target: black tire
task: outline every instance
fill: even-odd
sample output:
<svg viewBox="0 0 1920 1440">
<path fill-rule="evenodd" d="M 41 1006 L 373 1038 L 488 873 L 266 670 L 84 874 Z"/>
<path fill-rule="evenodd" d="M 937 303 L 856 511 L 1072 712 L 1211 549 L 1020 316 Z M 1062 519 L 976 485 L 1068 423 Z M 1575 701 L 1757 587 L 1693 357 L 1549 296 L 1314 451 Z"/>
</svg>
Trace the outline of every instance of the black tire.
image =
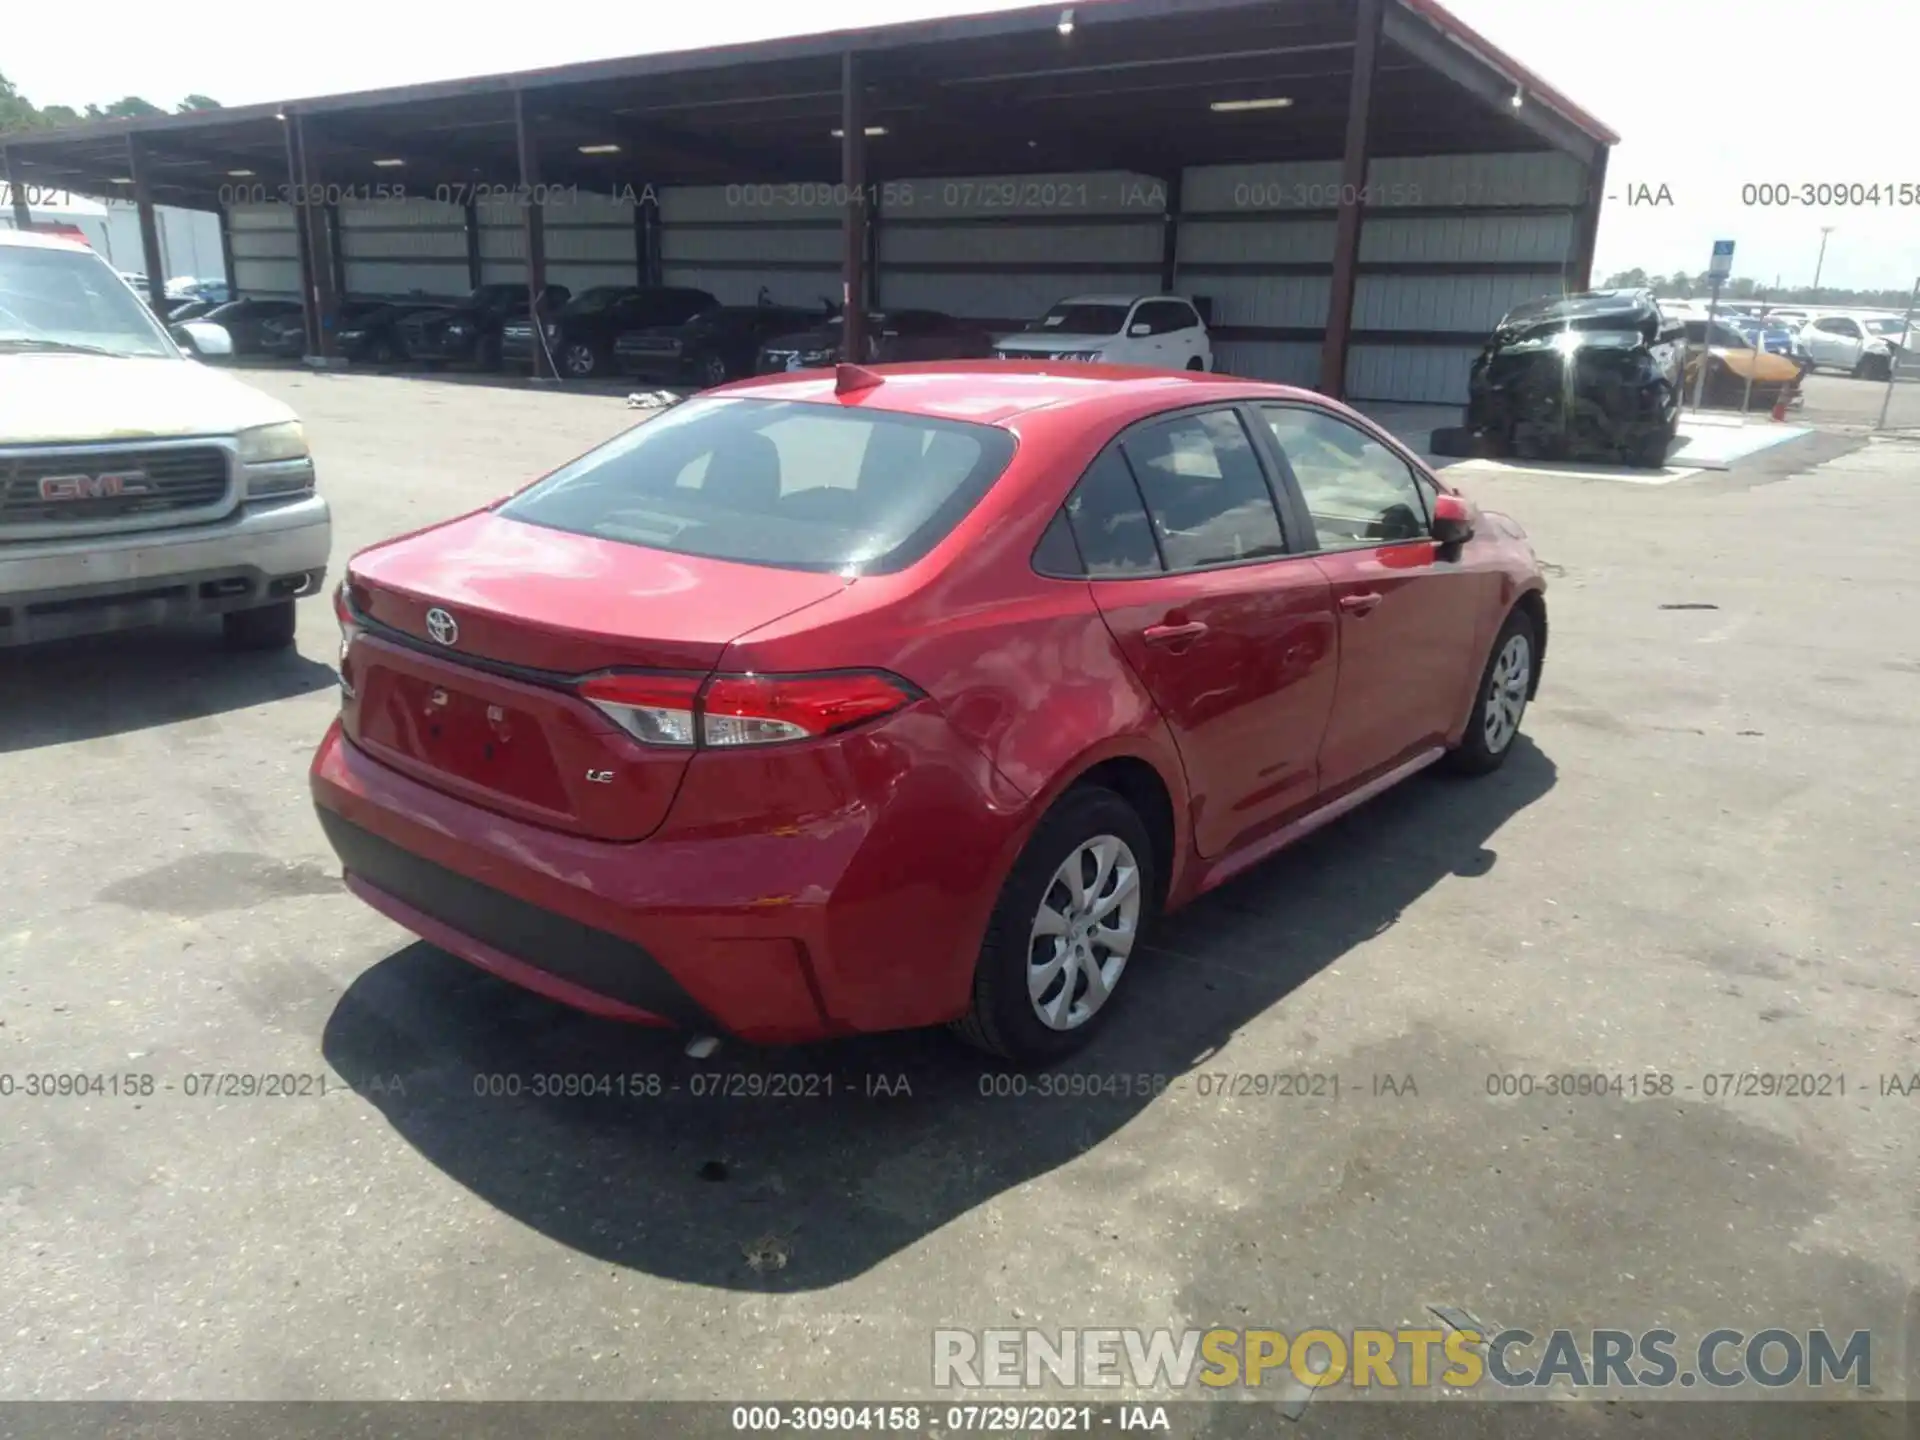
<svg viewBox="0 0 1920 1440">
<path fill-rule="evenodd" d="M 1641 438 L 1628 448 L 1627 463 L 1634 468 L 1657 469 L 1664 468 L 1667 456 L 1678 436 L 1679 411 L 1676 405 L 1674 414 L 1656 431 Z"/>
<path fill-rule="evenodd" d="M 396 359 L 395 349 L 392 341 L 387 338 L 381 338 L 374 344 L 370 358 L 372 363 L 380 365 L 392 365 Z"/>
<path fill-rule="evenodd" d="M 262 651 L 288 648 L 294 644 L 297 622 L 296 601 L 289 599 L 262 607 L 226 613 L 223 617 L 224 641 L 231 650 Z"/>
<path fill-rule="evenodd" d="M 584 340 L 565 343 L 558 357 L 561 371 L 567 379 L 592 379 L 600 369 L 599 358 L 593 346 Z"/>
<path fill-rule="evenodd" d="M 953 1028 L 967 1043 L 1021 1066 L 1043 1066 L 1059 1061 L 1081 1047 L 1105 1025 L 1121 995 L 1127 972 L 1138 964 L 1142 938 L 1158 915 L 1159 895 L 1156 859 L 1147 829 L 1135 810 L 1118 793 L 1090 784 L 1067 792 L 1041 821 L 1008 876 L 987 927 L 976 966 L 971 1009 Z M 1134 945 L 1106 1003 L 1073 1029 L 1055 1029 L 1042 1022 L 1028 993 L 1027 972 L 1033 923 L 1054 884 L 1055 873 L 1079 847 L 1100 836 L 1117 836 L 1135 856 L 1140 898 Z"/>
<path fill-rule="evenodd" d="M 700 363 L 700 383 L 703 388 L 711 388 L 727 383 L 729 377 L 729 368 L 723 355 L 715 353 L 705 356 Z"/>
<path fill-rule="evenodd" d="M 1196 356 L 1191 358 L 1185 368 L 1189 371 L 1201 372 L 1205 372 L 1206 367 L 1204 362 L 1201 357 Z"/>
<path fill-rule="evenodd" d="M 1510 754 L 1524 718 L 1525 707 L 1538 674 L 1539 656 L 1538 639 L 1533 621 L 1523 609 L 1512 611 L 1495 639 L 1479 679 L 1464 736 L 1459 746 L 1446 756 L 1447 767 L 1459 775 L 1484 775 L 1500 768 Z M 1495 702 L 1495 675 L 1503 654 L 1515 637 L 1524 637 L 1528 680 L 1519 699 L 1520 712 L 1513 717 L 1512 728 L 1497 744 L 1488 740 L 1489 709 Z"/>
</svg>

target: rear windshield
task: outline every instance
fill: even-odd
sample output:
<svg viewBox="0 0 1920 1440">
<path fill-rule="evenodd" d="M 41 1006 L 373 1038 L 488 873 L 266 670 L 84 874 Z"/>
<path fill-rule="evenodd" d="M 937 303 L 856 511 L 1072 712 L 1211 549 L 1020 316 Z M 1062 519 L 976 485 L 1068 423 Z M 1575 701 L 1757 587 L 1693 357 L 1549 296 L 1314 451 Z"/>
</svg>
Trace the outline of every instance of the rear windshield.
<svg viewBox="0 0 1920 1440">
<path fill-rule="evenodd" d="M 993 427 L 825 404 L 714 397 L 688 401 L 576 460 L 508 502 L 498 513 L 524 522 L 677 553 L 796 569 L 872 575 L 898 569 L 921 557 L 950 532 L 1004 471 L 1016 447 L 1012 434 Z"/>
</svg>

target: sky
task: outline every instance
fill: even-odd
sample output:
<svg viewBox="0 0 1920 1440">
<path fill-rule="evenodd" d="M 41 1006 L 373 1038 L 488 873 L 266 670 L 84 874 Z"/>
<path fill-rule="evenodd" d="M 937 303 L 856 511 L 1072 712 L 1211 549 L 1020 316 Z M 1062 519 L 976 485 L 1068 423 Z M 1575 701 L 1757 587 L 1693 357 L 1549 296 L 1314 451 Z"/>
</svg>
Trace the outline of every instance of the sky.
<svg viewBox="0 0 1920 1440">
<path fill-rule="evenodd" d="M 1920 192 L 1920 0 L 1449 0 L 1455 15 L 1624 137 L 1611 156 L 1594 278 L 1635 266 L 1657 273 L 1705 270 L 1715 239 L 1735 241 L 1735 274 L 1789 285 L 1810 283 L 1828 225 L 1822 284 L 1850 288 L 1911 288 L 1920 277 L 1920 193 L 1899 206 L 1899 185 Z M 206 93 L 231 106 L 809 32 L 1017 7 L 1030 0 L 824 0 L 778 8 L 762 0 L 611 6 L 599 0 L 541 0 L 532 24 L 510 9 L 480 21 L 469 11 L 402 0 L 330 0 L 301 25 L 292 4 L 266 10 L 255 0 L 194 0 L 190 21 L 162 29 L 174 39 L 154 46 L 149 4 L 95 0 L 87 6 L 86 43 L 77 43 L 70 11 L 25 5 L 0 34 L 0 69 L 33 103 L 82 105 L 136 94 L 169 107 L 187 93 Z M 1857 203 L 1824 207 L 1763 204 L 1753 186 L 1841 186 Z M 1641 188 L 1672 203 L 1628 203 Z"/>
</svg>

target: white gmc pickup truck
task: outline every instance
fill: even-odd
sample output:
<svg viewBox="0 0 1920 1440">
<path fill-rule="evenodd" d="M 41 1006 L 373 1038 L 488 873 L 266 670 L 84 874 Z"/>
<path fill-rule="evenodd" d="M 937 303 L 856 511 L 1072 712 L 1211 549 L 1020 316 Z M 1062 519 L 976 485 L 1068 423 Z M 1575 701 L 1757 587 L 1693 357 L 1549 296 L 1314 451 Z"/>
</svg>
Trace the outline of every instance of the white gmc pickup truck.
<svg viewBox="0 0 1920 1440">
<path fill-rule="evenodd" d="M 242 649 L 282 648 L 294 639 L 296 599 L 322 591 L 332 526 L 301 424 L 284 404 L 183 354 L 146 306 L 104 260 L 81 244 L 48 236 L 0 230 L 0 649 L 44 640 L 220 614 L 229 644 Z"/>
</svg>

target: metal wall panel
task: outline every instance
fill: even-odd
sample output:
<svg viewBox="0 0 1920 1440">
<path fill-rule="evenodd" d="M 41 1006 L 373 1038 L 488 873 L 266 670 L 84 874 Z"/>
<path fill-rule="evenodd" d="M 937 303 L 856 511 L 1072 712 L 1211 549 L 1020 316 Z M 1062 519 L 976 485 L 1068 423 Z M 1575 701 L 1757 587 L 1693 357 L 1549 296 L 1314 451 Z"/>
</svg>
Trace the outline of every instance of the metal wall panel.
<svg viewBox="0 0 1920 1440">
<path fill-rule="evenodd" d="M 892 181 L 883 188 L 878 233 L 877 299 L 881 308 L 930 308 L 970 319 L 1015 323 L 1036 317 L 1064 296 L 1091 293 L 1158 293 L 1168 192 L 1161 181 L 1129 171 L 1015 176 L 982 176 Z"/>
<path fill-rule="evenodd" d="M 1570 257 L 1575 237 L 1575 222 L 1571 212 L 1530 215 L 1483 215 L 1417 218 L 1370 214 L 1362 227 L 1359 255 L 1362 265 L 1383 262 L 1535 262 L 1558 272 Z"/>
<path fill-rule="evenodd" d="M 1214 343 L 1214 370 L 1219 373 L 1289 384 L 1310 388 L 1318 383 L 1321 348 L 1317 343 L 1225 340 Z"/>
<path fill-rule="evenodd" d="M 834 186 L 822 184 L 766 184 L 666 188 L 658 192 L 662 284 L 706 290 L 725 304 L 753 304 L 764 290 L 775 303 L 810 306 L 842 296 L 842 212 Z"/>
<path fill-rule="evenodd" d="M 1584 167 L 1571 156 L 1558 152 L 1526 152 L 1490 155 L 1463 155 L 1373 159 L 1369 167 L 1369 188 L 1383 196 L 1382 205 L 1463 206 L 1577 206 L 1583 199 L 1587 181 Z"/>
<path fill-rule="evenodd" d="M 340 240 L 346 295 L 357 297 L 404 295 L 452 296 L 465 294 L 469 288 L 463 207 L 421 197 L 402 201 L 344 200 L 338 207 Z"/>
<path fill-rule="evenodd" d="M 1337 203 L 1342 166 L 1336 161 L 1268 163 L 1193 167 L 1184 170 L 1182 182 L 1183 211 L 1190 213 L 1221 212 L 1284 214 L 1288 210 L 1328 208 Z"/>
<path fill-rule="evenodd" d="M 1007 327 L 1038 317 L 1059 300 L 1076 294 L 1114 294 L 1131 295 L 1157 293 L 1161 283 L 1157 265 L 1153 270 L 1084 272 L 1021 272 L 933 273 L 913 271 L 883 272 L 879 292 L 882 307 L 930 309 L 970 319 L 997 322 Z"/>
<path fill-rule="evenodd" d="M 1347 397 L 1357 400 L 1444 404 L 1464 404 L 1469 373 L 1478 350 L 1474 347 L 1400 345 L 1355 345 L 1349 352 L 1346 383 Z M 1319 357 L 1315 351 L 1315 376 Z"/>
<path fill-rule="evenodd" d="M 1357 330 L 1455 331 L 1467 335 L 1484 335 L 1515 304 L 1558 290 L 1558 271 L 1532 274 L 1460 274 L 1434 275 L 1360 274 L 1356 287 L 1352 327 Z"/>
<path fill-rule="evenodd" d="M 289 205 L 269 203 L 231 206 L 228 212 L 234 259 L 234 283 L 241 294 L 249 296 L 298 297 L 301 290 L 298 243 L 294 212 Z"/>
<path fill-rule="evenodd" d="M 662 227 L 661 248 L 663 263 L 674 265 L 723 263 L 734 264 L 779 261 L 794 263 L 808 262 L 838 272 L 844 247 L 842 230 L 835 228 L 801 227 L 794 224 L 744 224 Z"/>
</svg>

